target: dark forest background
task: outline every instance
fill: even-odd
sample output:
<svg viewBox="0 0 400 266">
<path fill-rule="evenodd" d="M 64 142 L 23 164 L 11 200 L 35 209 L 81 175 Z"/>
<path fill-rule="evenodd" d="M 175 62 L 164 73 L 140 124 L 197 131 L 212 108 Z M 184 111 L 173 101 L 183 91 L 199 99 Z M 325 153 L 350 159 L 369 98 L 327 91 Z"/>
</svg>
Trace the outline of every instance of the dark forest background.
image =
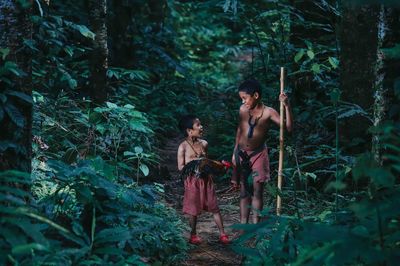
<svg viewBox="0 0 400 266">
<path fill-rule="evenodd" d="M 269 206 L 273 206 L 277 193 L 281 194 L 284 203 L 281 216 L 270 215 L 274 211 L 266 207 L 264 215 L 272 216 L 260 224 L 249 226 L 245 236 L 231 246 L 235 251 L 246 256 L 245 264 L 284 265 L 395 265 L 400 259 L 400 208 L 397 201 L 400 197 L 400 7 L 397 1 L 270 0 L 258 1 L 218 0 L 188 1 L 156 0 L 63 0 L 2 0 L 0 8 L 0 265 L 145 265 L 178 265 L 185 257 L 189 247 L 182 235 L 187 228 L 176 211 L 165 204 L 163 182 L 173 177 L 166 171 L 160 152 L 168 141 L 178 135 L 177 120 L 185 113 L 196 113 L 205 125 L 211 158 L 230 160 L 232 152 L 240 100 L 237 94 L 237 86 L 246 78 L 255 77 L 262 83 L 264 103 L 279 110 L 279 69 L 284 66 L 287 72 L 285 90 L 289 95 L 295 118 L 294 133 L 286 137 L 283 191 L 277 191 L 274 182 L 268 185 Z M 272 168 L 277 169 L 279 128 L 273 128 L 268 138 Z M 229 173 L 218 181 L 229 183 Z M 245 241 L 252 238 L 252 246 Z"/>
</svg>

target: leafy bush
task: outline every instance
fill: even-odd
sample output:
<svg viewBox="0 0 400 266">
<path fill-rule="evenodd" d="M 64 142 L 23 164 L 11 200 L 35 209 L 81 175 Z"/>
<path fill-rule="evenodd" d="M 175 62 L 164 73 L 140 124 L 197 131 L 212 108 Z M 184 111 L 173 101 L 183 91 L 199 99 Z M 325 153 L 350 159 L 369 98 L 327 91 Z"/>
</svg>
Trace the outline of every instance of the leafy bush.
<svg viewBox="0 0 400 266">
<path fill-rule="evenodd" d="M 370 183 L 366 190 L 354 195 L 342 209 L 337 211 L 328 208 L 321 212 L 303 218 L 295 216 L 270 217 L 258 225 L 241 226 L 246 230 L 246 234 L 238 241 L 237 251 L 247 256 L 249 265 L 256 263 L 274 264 L 309 265 L 376 265 L 380 264 L 389 265 L 396 265 L 400 257 L 399 246 L 400 234 L 399 211 L 397 200 L 400 195 L 400 188 L 396 177 L 399 173 L 400 151 L 400 130 L 398 126 L 388 123 L 380 130 L 385 152 L 383 166 L 376 162 L 372 154 L 366 153 L 357 158 L 356 164 L 351 170 L 353 181 L 364 181 Z M 247 247 L 246 242 L 253 237 L 254 248 Z M 343 190 L 346 186 L 343 182 L 341 187 Z"/>
<path fill-rule="evenodd" d="M 127 184 L 123 181 L 117 182 L 117 178 L 109 175 L 103 170 L 107 167 L 103 159 L 98 158 L 90 160 L 78 161 L 75 166 L 69 165 L 59 161 L 50 161 L 36 171 L 46 173 L 37 177 L 33 191 L 40 191 L 38 202 L 52 219 L 68 229 L 68 231 L 47 231 L 51 235 L 58 233 L 62 235 L 64 240 L 52 250 L 58 258 L 70 262 L 74 265 L 79 264 L 127 262 L 132 263 L 132 254 L 136 255 L 137 262 L 144 261 L 160 262 L 167 264 L 175 262 L 182 259 L 188 247 L 182 236 L 183 227 L 175 212 L 159 202 L 157 187 L 148 185 L 138 186 L 134 183 Z M 43 192 L 42 184 L 47 181 L 53 183 L 54 188 Z"/>
</svg>

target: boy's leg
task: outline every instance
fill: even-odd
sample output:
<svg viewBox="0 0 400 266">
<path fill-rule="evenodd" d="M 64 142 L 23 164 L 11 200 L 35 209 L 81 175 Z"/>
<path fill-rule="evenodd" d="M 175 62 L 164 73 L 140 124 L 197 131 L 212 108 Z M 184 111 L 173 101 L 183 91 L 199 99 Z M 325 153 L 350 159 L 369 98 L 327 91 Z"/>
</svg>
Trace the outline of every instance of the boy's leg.
<svg viewBox="0 0 400 266">
<path fill-rule="evenodd" d="M 252 198 L 253 217 L 252 218 L 254 224 L 258 223 L 260 220 L 260 212 L 263 208 L 263 191 L 264 183 L 262 182 L 254 182 L 253 186 L 254 190 L 254 194 Z"/>
<path fill-rule="evenodd" d="M 244 183 L 241 182 L 240 187 L 240 223 L 244 224 L 248 223 L 250 211 L 251 197 L 246 190 Z"/>
<path fill-rule="evenodd" d="M 191 228 L 191 235 L 195 235 L 197 234 L 196 231 L 197 220 L 197 216 L 189 215 L 189 224 Z"/>
<path fill-rule="evenodd" d="M 215 213 L 213 213 L 214 219 L 216 223 L 219 230 L 220 235 L 219 240 L 222 244 L 229 244 L 230 242 L 228 237 L 225 233 L 223 225 L 222 217 L 220 212 L 219 211 Z"/>
<path fill-rule="evenodd" d="M 213 213 L 214 219 L 217 226 L 219 230 L 220 234 L 220 235 L 225 234 L 224 228 L 223 225 L 222 217 L 220 212 L 215 212 L 217 213 Z"/>
</svg>

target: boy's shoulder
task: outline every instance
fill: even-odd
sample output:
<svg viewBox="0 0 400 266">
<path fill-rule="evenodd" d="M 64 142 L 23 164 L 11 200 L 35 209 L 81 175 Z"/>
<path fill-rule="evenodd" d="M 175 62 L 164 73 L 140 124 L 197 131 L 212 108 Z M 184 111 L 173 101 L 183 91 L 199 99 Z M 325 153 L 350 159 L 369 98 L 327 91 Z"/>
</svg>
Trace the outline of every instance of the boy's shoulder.
<svg viewBox="0 0 400 266">
<path fill-rule="evenodd" d="M 179 145 L 179 147 L 185 148 L 188 144 L 186 140 L 183 140 Z M 198 139 L 199 142 L 204 146 L 204 145 L 208 145 L 208 142 L 204 139 Z"/>
<path fill-rule="evenodd" d="M 182 148 L 186 147 L 187 143 L 184 139 L 183 141 L 181 141 L 178 147 L 178 148 Z"/>
<path fill-rule="evenodd" d="M 208 145 L 208 142 L 204 139 L 198 139 L 199 142 L 204 146 L 204 145 Z"/>
</svg>

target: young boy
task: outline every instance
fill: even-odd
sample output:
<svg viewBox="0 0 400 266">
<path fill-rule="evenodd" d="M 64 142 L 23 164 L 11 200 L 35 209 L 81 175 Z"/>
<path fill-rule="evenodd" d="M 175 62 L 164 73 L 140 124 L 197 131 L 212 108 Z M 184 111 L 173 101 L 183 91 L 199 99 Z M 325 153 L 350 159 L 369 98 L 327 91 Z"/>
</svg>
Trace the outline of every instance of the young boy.
<svg viewBox="0 0 400 266">
<path fill-rule="evenodd" d="M 219 230 L 220 236 L 219 241 L 224 244 L 230 243 L 228 237 L 225 233 L 222 219 L 218 205 L 212 175 L 208 174 L 204 174 L 199 177 L 193 174 L 190 174 L 185 178 L 184 183 L 185 190 L 183 204 L 183 212 L 189 215 L 189 222 L 191 229 L 191 233 L 189 242 L 193 244 L 200 244 L 202 240 L 198 236 L 196 232 L 197 217 L 203 210 L 213 213 L 214 219 Z M 203 128 L 200 121 L 196 116 L 190 115 L 186 115 L 180 120 L 179 125 L 185 136 L 185 140 L 179 145 L 177 156 L 178 168 L 181 172 L 185 165 L 194 160 L 198 160 L 207 156 L 207 152 L 208 142 L 200 138 L 203 136 Z"/>
<path fill-rule="evenodd" d="M 267 134 L 272 122 L 280 126 L 280 116 L 277 111 L 272 108 L 265 105 L 261 99 L 261 87 L 258 81 L 254 80 L 247 80 L 239 86 L 239 95 L 242 100 L 242 104 L 239 111 L 239 124 L 237 130 L 235 142 L 235 146 L 232 158 L 234 169 L 232 178 L 232 182 L 236 187 L 240 179 L 240 223 L 247 223 L 249 220 L 250 208 L 253 208 L 253 223 L 259 223 L 259 213 L 263 207 L 263 188 L 264 182 L 269 181 L 270 177 L 269 160 L 267 148 L 265 145 Z M 285 108 L 286 118 L 286 125 L 287 131 L 291 132 L 293 123 L 292 117 L 292 113 L 288 98 L 285 94 L 281 94 L 279 100 L 283 102 Z"/>
</svg>

